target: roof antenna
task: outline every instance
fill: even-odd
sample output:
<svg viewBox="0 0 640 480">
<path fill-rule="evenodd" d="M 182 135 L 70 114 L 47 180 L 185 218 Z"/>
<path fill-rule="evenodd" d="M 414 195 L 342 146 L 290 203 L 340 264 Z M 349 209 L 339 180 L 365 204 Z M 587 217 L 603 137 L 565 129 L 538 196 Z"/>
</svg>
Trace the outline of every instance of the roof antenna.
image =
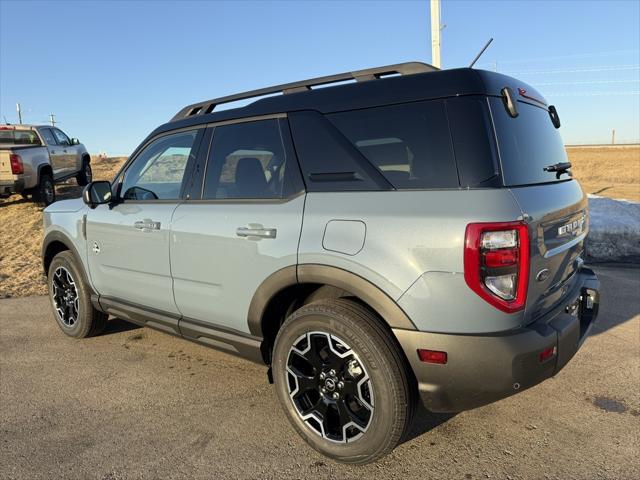
<svg viewBox="0 0 640 480">
<path fill-rule="evenodd" d="M 469 68 L 472 68 L 477 61 L 482 55 L 491 43 L 492 43 L 493 39 L 494 38 L 490 38 L 488 42 L 486 43 L 482 49 L 477 55 L 474 59 L 469 66 Z"/>
</svg>

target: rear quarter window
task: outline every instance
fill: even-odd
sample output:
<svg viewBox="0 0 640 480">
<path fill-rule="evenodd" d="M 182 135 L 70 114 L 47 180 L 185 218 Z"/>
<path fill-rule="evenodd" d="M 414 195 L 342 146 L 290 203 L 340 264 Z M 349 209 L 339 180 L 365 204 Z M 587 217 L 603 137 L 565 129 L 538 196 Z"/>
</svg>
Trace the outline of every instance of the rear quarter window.
<svg viewBox="0 0 640 480">
<path fill-rule="evenodd" d="M 505 186 L 514 186 L 555 182 L 570 179 L 568 175 L 564 174 L 558 179 L 555 172 L 545 172 L 544 167 L 568 161 L 562 140 L 558 130 L 554 127 L 547 109 L 519 101 L 517 105 L 519 115 L 515 118 L 510 117 L 506 111 L 502 99 L 492 96 L 489 101 L 497 138 L 504 182 Z"/>
<path fill-rule="evenodd" d="M 337 128 L 382 175 L 397 189 L 457 188 L 459 184 L 458 177 L 444 103 L 440 100 L 371 108 L 331 114 L 326 116 Z"/>
</svg>

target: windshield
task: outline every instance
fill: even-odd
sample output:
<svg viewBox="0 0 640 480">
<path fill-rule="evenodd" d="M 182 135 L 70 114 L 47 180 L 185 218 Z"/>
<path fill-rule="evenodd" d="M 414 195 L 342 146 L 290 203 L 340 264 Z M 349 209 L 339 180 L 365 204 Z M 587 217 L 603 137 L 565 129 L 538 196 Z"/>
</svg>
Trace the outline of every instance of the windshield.
<svg viewBox="0 0 640 480">
<path fill-rule="evenodd" d="M 562 174 L 558 180 L 555 172 L 544 171 L 545 167 L 568 161 L 562 140 L 558 130 L 554 126 L 547 109 L 522 102 L 517 103 L 519 115 L 515 118 L 510 117 L 505 108 L 501 98 L 491 97 L 490 102 L 491 110 L 496 132 L 505 186 L 513 186 L 544 183 L 562 181 L 571 178 L 568 174 Z"/>
<path fill-rule="evenodd" d="M 29 130 L 15 130 L 12 128 L 10 129 L 0 129 L 0 145 L 4 144 L 19 145 L 40 145 L 41 143 L 35 131 Z"/>
</svg>

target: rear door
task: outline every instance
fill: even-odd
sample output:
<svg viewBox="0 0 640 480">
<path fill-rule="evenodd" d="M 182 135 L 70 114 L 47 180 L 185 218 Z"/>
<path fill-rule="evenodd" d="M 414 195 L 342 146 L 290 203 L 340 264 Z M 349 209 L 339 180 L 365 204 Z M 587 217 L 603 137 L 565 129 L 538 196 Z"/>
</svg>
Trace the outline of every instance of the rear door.
<svg viewBox="0 0 640 480">
<path fill-rule="evenodd" d="M 167 326 L 177 332 L 178 311 L 173 298 L 172 283 L 169 260 L 169 240 L 173 213 L 181 200 L 181 194 L 184 178 L 188 177 L 187 166 L 194 157 L 204 129 L 195 129 L 161 136 L 152 141 L 132 160 L 116 182 L 117 204 L 101 205 L 88 211 L 86 229 L 88 250 L 87 255 L 91 280 L 95 289 L 103 299 L 131 304 L 155 310 L 176 318 L 175 323 Z"/>
<path fill-rule="evenodd" d="M 544 107 L 525 102 L 518 101 L 518 115 L 515 119 L 508 115 L 501 98 L 490 98 L 491 111 L 495 126 L 504 182 L 510 189 L 528 222 L 531 241 L 531 262 L 527 306 L 527 317 L 532 318 L 547 312 L 569 295 L 577 271 L 581 264 L 585 238 L 588 232 L 588 200 L 578 182 L 572 179 L 569 172 L 561 173 L 544 170 L 547 166 L 568 162 L 562 140 L 557 129 L 553 125 L 548 110 Z"/>
<path fill-rule="evenodd" d="M 217 125 L 214 130 L 207 163 L 199 171 L 205 171 L 203 183 L 197 183 L 192 198 L 179 205 L 174 214 L 171 235 L 171 268 L 173 279 L 173 292 L 178 309 L 184 316 L 180 324 L 180 330 L 185 336 L 200 337 L 203 331 L 196 325 L 221 326 L 248 333 L 247 316 L 251 299 L 262 282 L 273 273 L 287 266 L 296 265 L 298 243 L 301 229 L 304 201 L 302 181 L 290 140 L 286 118 L 267 118 L 244 123 Z"/>
</svg>

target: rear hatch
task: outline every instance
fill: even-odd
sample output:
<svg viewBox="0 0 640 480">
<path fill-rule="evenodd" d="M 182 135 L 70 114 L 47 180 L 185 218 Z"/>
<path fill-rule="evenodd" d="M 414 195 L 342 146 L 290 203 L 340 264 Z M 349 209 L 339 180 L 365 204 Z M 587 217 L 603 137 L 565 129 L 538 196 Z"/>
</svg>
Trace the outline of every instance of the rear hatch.
<svg viewBox="0 0 640 480">
<path fill-rule="evenodd" d="M 547 167 L 568 162 L 562 139 L 554 125 L 546 105 L 533 101 L 517 101 L 518 114 L 515 118 L 509 114 L 502 98 L 491 97 L 489 101 L 497 137 L 504 184 L 509 187 L 529 224 L 531 262 L 525 315 L 530 321 L 544 314 L 568 299 L 574 293 L 572 287 L 581 264 L 585 238 L 588 232 L 588 205 L 587 198 L 577 181 L 572 179 L 570 171 L 554 171 Z"/>
</svg>

